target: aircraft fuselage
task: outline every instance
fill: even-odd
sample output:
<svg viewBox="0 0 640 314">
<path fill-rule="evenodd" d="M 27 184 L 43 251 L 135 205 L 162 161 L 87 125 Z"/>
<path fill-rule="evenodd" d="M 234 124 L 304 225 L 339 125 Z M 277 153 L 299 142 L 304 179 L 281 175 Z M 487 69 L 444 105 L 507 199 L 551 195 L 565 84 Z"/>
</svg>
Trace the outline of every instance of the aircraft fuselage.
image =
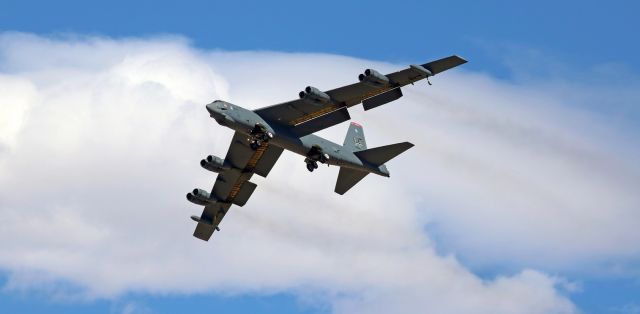
<svg viewBox="0 0 640 314">
<path fill-rule="evenodd" d="M 315 160 L 325 164 L 354 169 L 389 177 L 389 173 L 384 169 L 369 164 L 363 161 L 355 155 L 353 151 L 333 142 L 318 136 L 312 134 L 301 137 L 294 136 L 289 129 L 282 127 L 275 123 L 271 124 L 256 113 L 252 111 L 230 103 L 218 100 L 207 105 L 207 109 L 212 117 L 221 125 L 228 127 L 236 131 L 247 135 L 248 140 L 252 135 L 252 132 L 258 125 L 262 127 L 264 132 L 269 133 L 271 136 L 268 140 L 269 145 L 274 145 L 290 151 L 308 158 L 313 158 L 314 153 L 318 153 L 322 156 Z M 329 158 L 322 158 L 323 155 Z"/>
</svg>

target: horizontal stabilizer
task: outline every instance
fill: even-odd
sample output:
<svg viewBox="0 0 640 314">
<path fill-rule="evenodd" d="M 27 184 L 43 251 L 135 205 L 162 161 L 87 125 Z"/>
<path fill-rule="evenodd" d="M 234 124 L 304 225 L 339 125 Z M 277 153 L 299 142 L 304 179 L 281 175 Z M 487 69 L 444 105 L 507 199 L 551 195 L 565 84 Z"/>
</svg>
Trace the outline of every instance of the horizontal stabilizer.
<svg viewBox="0 0 640 314">
<path fill-rule="evenodd" d="M 382 165 L 393 158 L 414 146 L 412 143 L 407 142 L 398 143 L 374 148 L 354 152 L 355 155 L 362 160 L 367 162 L 374 166 L 378 166 Z"/>
<path fill-rule="evenodd" d="M 346 121 L 350 120 L 350 116 L 346 107 L 342 107 L 342 108 L 310 120 L 297 125 L 290 130 L 294 135 L 298 137 L 302 137 L 333 126 Z"/>
<path fill-rule="evenodd" d="M 365 177 L 369 173 L 363 171 L 355 170 L 347 168 L 341 167 L 339 173 L 335 188 L 335 192 L 341 195 L 345 193 Z"/>
</svg>

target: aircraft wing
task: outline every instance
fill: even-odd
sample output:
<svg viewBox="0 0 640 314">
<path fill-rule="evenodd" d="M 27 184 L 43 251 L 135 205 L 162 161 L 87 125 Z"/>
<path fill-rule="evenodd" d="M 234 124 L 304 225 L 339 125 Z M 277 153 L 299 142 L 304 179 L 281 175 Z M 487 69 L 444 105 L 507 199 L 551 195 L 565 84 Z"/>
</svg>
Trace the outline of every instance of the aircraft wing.
<svg viewBox="0 0 640 314">
<path fill-rule="evenodd" d="M 468 62 L 462 58 L 454 55 L 417 66 L 413 66 L 387 75 L 389 82 L 383 86 L 374 86 L 365 82 L 360 82 L 323 92 L 331 98 L 327 101 L 313 102 L 303 98 L 262 108 L 255 110 L 263 119 L 294 127 L 309 121 L 326 115 L 330 113 L 338 117 L 344 116 L 334 113 L 344 108 L 353 106 L 363 102 L 365 110 L 367 110 L 400 98 L 402 94 L 399 88 Z M 326 119 L 330 122 L 326 127 L 333 126 L 337 118 Z"/>
<path fill-rule="evenodd" d="M 254 173 L 266 177 L 276 162 L 283 151 L 282 148 L 264 143 L 255 151 L 249 147 L 246 135 L 236 132 L 233 137 L 230 147 L 225 158 L 225 162 L 227 162 L 233 167 L 219 173 L 211 191 L 210 195 L 218 201 L 214 203 L 206 205 L 194 232 L 194 236 L 207 242 L 211 236 L 225 216 L 232 204 L 243 206 L 248 200 L 257 186 L 249 180 Z"/>
</svg>

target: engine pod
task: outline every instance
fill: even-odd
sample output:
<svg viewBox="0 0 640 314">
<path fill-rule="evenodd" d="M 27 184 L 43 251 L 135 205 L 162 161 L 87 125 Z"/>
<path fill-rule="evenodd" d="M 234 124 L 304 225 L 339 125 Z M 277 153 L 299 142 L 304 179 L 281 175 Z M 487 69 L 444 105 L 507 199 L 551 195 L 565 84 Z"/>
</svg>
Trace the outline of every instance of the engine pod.
<svg viewBox="0 0 640 314">
<path fill-rule="evenodd" d="M 216 198 L 211 196 L 210 193 L 207 192 L 201 189 L 200 189 L 195 188 L 192 192 L 187 194 L 186 197 L 189 201 L 195 204 L 204 206 L 218 202 Z"/>
<path fill-rule="evenodd" d="M 222 159 L 216 156 L 210 155 L 205 159 L 201 160 L 200 165 L 205 169 L 213 172 L 218 173 L 231 169 L 231 167 Z"/>
<path fill-rule="evenodd" d="M 359 81 L 368 85 L 375 87 L 381 87 L 388 86 L 390 82 L 389 78 L 373 69 L 366 69 L 363 74 L 358 75 Z"/>
<path fill-rule="evenodd" d="M 300 98 L 308 101 L 315 104 L 325 104 L 332 103 L 331 97 L 327 94 L 314 87 L 310 86 L 307 86 L 303 92 L 302 90 L 299 94 Z"/>
</svg>

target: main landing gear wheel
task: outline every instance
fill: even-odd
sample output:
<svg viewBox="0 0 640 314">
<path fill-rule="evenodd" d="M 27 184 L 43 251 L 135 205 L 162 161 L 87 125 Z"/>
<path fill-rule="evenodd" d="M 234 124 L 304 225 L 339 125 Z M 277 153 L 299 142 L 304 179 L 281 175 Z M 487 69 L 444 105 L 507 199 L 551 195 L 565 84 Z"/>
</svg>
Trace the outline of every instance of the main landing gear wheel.
<svg viewBox="0 0 640 314">
<path fill-rule="evenodd" d="M 318 145 L 314 145 L 307 154 L 307 159 L 306 157 L 305 161 L 307 165 L 307 169 L 311 172 L 315 169 L 319 168 L 318 167 L 318 162 L 329 165 L 327 163 L 330 157 L 328 154 L 322 152 L 322 148 Z"/>
<path fill-rule="evenodd" d="M 307 168 L 309 172 L 313 172 L 314 170 L 318 168 L 318 166 L 317 162 L 313 161 L 308 161 L 306 165 Z"/>
<path fill-rule="evenodd" d="M 252 150 L 256 150 L 260 147 L 262 143 L 259 141 L 251 141 L 250 146 L 250 147 Z"/>
</svg>

